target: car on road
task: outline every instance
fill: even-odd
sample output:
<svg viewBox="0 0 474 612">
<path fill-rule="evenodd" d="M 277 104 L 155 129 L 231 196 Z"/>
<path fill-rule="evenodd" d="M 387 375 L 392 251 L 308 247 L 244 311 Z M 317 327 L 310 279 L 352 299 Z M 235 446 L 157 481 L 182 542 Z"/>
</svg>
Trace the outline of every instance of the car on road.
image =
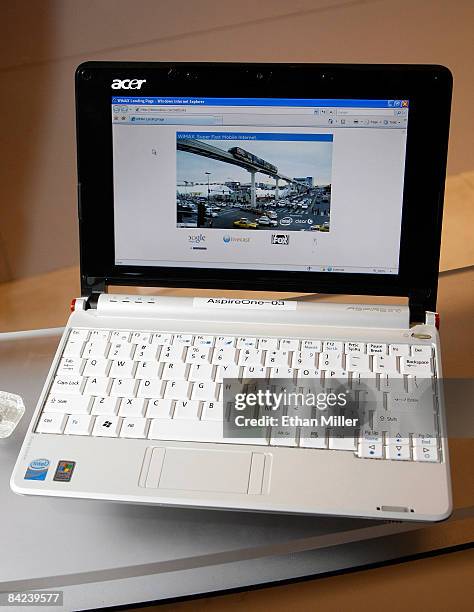
<svg viewBox="0 0 474 612">
<path fill-rule="evenodd" d="M 277 215 L 275 211 L 271 210 L 266 212 L 266 216 L 270 219 L 277 219 Z"/>
<path fill-rule="evenodd" d="M 262 215 L 258 220 L 258 224 L 261 225 L 272 226 L 274 227 L 278 225 L 278 223 L 276 220 L 272 219 L 265 215 Z"/>
<path fill-rule="evenodd" d="M 304 210 L 308 209 L 308 204 L 304 203 L 302 205 L 301 203 L 301 208 Z"/>
<path fill-rule="evenodd" d="M 329 222 L 325 222 L 322 224 L 318 224 L 311 226 L 311 228 L 310 229 L 314 231 L 329 232 Z"/>
<path fill-rule="evenodd" d="M 233 222 L 233 226 L 243 229 L 255 229 L 258 227 L 256 222 L 252 221 L 247 218 L 241 218 Z"/>
</svg>

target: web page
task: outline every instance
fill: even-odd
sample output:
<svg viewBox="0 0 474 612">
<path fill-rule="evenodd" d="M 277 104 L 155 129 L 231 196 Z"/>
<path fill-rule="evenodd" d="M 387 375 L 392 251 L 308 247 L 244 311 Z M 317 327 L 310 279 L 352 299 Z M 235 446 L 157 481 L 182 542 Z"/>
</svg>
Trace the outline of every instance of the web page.
<svg viewBox="0 0 474 612">
<path fill-rule="evenodd" d="M 408 100 L 333 100 L 112 97 L 114 179 L 115 265 L 339 272 L 398 274 L 408 111 Z"/>
</svg>

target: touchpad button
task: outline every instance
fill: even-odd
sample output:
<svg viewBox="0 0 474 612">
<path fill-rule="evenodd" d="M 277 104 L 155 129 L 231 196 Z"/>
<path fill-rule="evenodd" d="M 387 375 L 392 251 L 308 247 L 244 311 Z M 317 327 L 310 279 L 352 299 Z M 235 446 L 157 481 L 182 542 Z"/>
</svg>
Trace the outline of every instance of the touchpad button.
<svg viewBox="0 0 474 612">
<path fill-rule="evenodd" d="M 242 451 L 231 451 L 172 448 L 167 447 L 164 455 L 158 487 L 162 489 L 166 489 L 237 493 L 247 493 L 252 462 L 252 452 Z M 263 475 L 263 467 L 260 479 Z"/>
</svg>

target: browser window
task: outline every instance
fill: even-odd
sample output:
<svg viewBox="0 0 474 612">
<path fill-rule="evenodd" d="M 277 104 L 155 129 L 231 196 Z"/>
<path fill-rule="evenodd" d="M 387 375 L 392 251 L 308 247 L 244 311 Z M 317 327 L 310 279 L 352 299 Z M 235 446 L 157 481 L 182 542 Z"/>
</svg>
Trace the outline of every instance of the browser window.
<svg viewBox="0 0 474 612">
<path fill-rule="evenodd" d="M 123 97 L 112 97 L 115 255 L 115 265 L 339 272 L 398 274 L 408 111 L 408 100 L 263 99 Z"/>
</svg>

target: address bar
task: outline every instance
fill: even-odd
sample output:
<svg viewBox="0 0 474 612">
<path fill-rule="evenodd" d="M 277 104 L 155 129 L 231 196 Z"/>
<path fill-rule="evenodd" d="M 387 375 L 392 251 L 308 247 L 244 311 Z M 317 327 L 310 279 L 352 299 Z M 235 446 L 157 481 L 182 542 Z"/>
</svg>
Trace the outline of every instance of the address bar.
<svg viewBox="0 0 474 612">
<path fill-rule="evenodd" d="M 371 115 L 376 115 L 378 116 L 383 115 L 394 116 L 394 109 L 386 108 L 367 109 L 361 108 L 340 108 L 336 110 L 338 115 Z"/>
</svg>

